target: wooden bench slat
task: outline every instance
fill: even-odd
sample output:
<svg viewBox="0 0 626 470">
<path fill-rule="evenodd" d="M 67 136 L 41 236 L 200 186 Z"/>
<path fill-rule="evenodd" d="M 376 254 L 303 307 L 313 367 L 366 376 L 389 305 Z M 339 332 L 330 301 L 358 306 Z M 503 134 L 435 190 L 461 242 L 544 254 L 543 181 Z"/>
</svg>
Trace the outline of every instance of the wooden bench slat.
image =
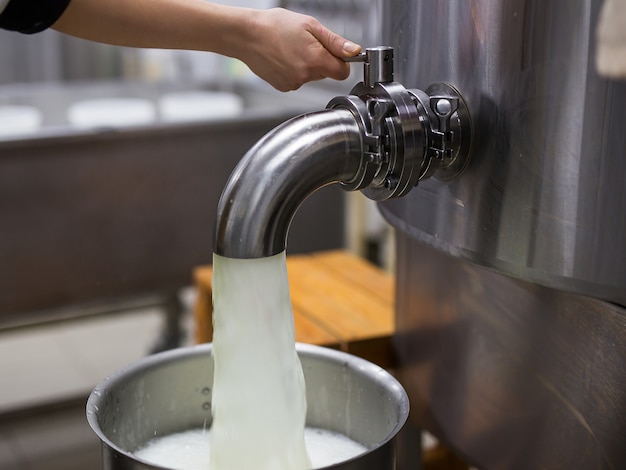
<svg viewBox="0 0 626 470">
<path fill-rule="evenodd" d="M 347 280 L 354 283 L 371 292 L 371 295 L 378 297 L 386 303 L 393 302 L 395 291 L 395 286 L 393 276 L 361 258 L 342 250 L 328 251 L 312 254 L 313 258 L 328 268 L 339 274 Z"/>
<path fill-rule="evenodd" d="M 305 260 L 294 260 L 288 266 L 291 297 L 294 307 L 304 314 L 314 318 L 326 328 L 347 342 L 357 339 L 393 334 L 393 307 L 371 295 L 371 289 L 364 289 L 358 285 L 346 281 L 331 270 L 321 268 L 314 263 L 310 263 Z"/>
</svg>

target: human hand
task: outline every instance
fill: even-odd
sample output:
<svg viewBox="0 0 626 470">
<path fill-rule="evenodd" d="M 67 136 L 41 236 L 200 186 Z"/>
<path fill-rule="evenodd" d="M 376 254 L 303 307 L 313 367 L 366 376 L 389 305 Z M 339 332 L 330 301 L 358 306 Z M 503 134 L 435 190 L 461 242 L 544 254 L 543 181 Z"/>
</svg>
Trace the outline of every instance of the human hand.
<svg viewBox="0 0 626 470">
<path fill-rule="evenodd" d="M 295 90 L 306 82 L 328 78 L 343 80 L 349 76 L 351 66 L 342 59 L 354 56 L 360 52 L 361 47 L 332 32 L 319 23 L 315 18 L 278 8 L 256 12 L 250 25 L 252 41 L 242 45 L 242 50 L 236 55 L 257 75 L 281 91 Z"/>
</svg>

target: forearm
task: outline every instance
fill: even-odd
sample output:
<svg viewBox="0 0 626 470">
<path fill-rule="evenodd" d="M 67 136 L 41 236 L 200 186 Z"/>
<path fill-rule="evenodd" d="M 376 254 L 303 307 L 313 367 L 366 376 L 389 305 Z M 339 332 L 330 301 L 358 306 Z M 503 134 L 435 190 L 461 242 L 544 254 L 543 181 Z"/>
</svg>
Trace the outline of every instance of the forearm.
<svg viewBox="0 0 626 470">
<path fill-rule="evenodd" d="M 65 12 L 52 27 L 57 30 L 75 36 L 94 41 L 123 46 L 211 51 L 230 56 L 236 56 L 240 54 L 237 47 L 251 29 L 254 18 L 253 10 L 223 6 L 198 0 L 72 0 Z"/>
<path fill-rule="evenodd" d="M 342 60 L 359 52 L 360 46 L 353 44 L 321 25 L 315 18 L 276 8 L 264 11 L 219 5 L 199 0 L 72 0 L 66 10 L 52 27 L 62 32 L 89 40 L 123 46 L 155 48 L 198 50 L 218 53 L 239 59 L 248 65 L 253 72 L 280 90 L 292 90 L 309 81 L 325 78 L 344 79 L 349 75 L 349 66 Z"/>
</svg>

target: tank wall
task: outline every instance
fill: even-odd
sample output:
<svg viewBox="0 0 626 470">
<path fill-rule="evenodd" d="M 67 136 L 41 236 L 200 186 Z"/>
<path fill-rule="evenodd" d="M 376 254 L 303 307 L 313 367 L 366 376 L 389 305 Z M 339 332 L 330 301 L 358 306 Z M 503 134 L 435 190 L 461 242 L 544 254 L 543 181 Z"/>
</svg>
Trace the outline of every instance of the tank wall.
<svg viewBox="0 0 626 470">
<path fill-rule="evenodd" d="M 449 184 L 430 179 L 421 183 L 407 197 L 381 204 L 383 214 L 393 225 L 420 240 L 443 251 L 521 279 L 626 305 L 626 187 L 623 183 L 626 160 L 626 82 L 601 79 L 594 69 L 595 31 L 601 1 L 484 0 L 452 2 L 390 0 L 384 3 L 384 41 L 395 48 L 397 80 L 410 88 L 425 88 L 433 82 L 449 82 L 461 91 L 468 103 L 474 120 L 475 140 L 471 164 L 461 178 Z"/>
<path fill-rule="evenodd" d="M 398 260 L 397 308 L 395 347 L 399 363 L 398 376 L 409 394 L 412 417 L 417 425 L 429 430 L 479 468 L 509 470 L 538 468 L 561 469 L 618 469 L 626 465 L 626 448 L 623 443 L 626 430 L 626 310 L 606 302 L 562 292 L 506 277 L 427 247 L 400 232 L 397 236 Z"/>
<path fill-rule="evenodd" d="M 594 71 L 595 31 L 602 0 L 469 0 L 456 2 L 391 0 L 383 2 L 384 42 L 395 49 L 396 79 L 406 87 L 424 89 L 434 82 L 449 82 L 461 92 L 470 107 L 474 128 L 473 157 L 465 173 L 453 182 L 423 181 L 405 197 L 379 204 L 384 217 L 396 228 L 397 252 L 396 345 L 399 377 L 410 396 L 413 420 L 462 454 L 470 464 L 487 469 L 572 468 L 617 469 L 626 466 L 626 393 L 626 187 L 623 183 L 626 166 L 626 82 L 605 80 Z"/>
</svg>

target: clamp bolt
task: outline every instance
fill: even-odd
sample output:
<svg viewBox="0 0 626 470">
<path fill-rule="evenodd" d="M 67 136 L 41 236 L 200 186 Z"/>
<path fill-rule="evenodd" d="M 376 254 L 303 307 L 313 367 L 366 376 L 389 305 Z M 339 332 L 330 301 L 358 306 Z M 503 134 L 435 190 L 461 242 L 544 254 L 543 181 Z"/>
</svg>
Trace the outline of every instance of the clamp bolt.
<svg viewBox="0 0 626 470">
<path fill-rule="evenodd" d="M 436 102 L 435 107 L 435 112 L 440 116 L 447 116 L 451 113 L 452 109 L 452 104 L 449 100 L 445 98 L 441 98 Z"/>
</svg>

